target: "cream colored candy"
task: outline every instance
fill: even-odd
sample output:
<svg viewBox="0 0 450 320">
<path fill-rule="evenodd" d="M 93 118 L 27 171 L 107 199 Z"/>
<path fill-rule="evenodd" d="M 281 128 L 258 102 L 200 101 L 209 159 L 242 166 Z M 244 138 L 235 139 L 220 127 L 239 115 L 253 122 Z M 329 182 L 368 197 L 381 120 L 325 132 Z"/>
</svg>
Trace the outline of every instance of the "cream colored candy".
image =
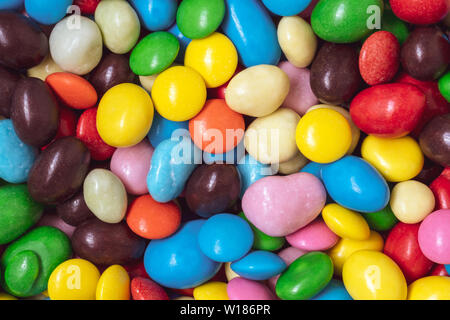
<svg viewBox="0 0 450 320">
<path fill-rule="evenodd" d="M 391 193 L 390 206 L 395 216 L 403 223 L 413 224 L 421 222 L 429 214 L 434 210 L 435 200 L 433 193 L 425 184 L 414 180 L 410 180 L 396 184 Z"/>
<path fill-rule="evenodd" d="M 231 264 L 231 262 L 227 262 L 226 264 L 225 262 L 225 274 L 228 282 L 237 277 L 240 277 L 237 273 L 232 270 L 230 266 Z"/>
<path fill-rule="evenodd" d="M 97 217 L 99 219 L 107 223 L 118 223 L 124 218 L 127 207 L 127 196 L 125 188 L 123 184 L 118 177 L 108 170 L 102 169 L 94 169 L 89 173 L 84 182 L 83 188 L 84 198 L 88 207 Z"/>
<path fill-rule="evenodd" d="M 64 70 L 54 62 L 50 54 L 40 63 L 40 64 L 31 68 L 27 70 L 27 74 L 29 77 L 33 77 L 38 78 L 44 81 L 47 77 L 47 76 L 57 72 L 63 72 Z"/>
<path fill-rule="evenodd" d="M 228 106 L 235 111 L 243 114 L 255 117 L 262 117 L 270 114 L 279 108 L 285 99 L 289 91 L 290 85 L 289 79 L 285 72 L 276 66 L 268 65 L 257 65 L 243 70 L 232 78 L 226 90 L 225 96 Z"/>
<path fill-rule="evenodd" d="M 244 144 L 247 151 L 250 155 L 258 161 L 265 164 L 274 163 L 281 163 L 289 160 L 298 154 L 298 150 L 295 139 L 296 126 L 300 120 L 300 116 L 291 109 L 281 108 L 268 116 L 261 117 L 252 122 L 246 131 L 244 139 Z"/>
<path fill-rule="evenodd" d="M 310 24 L 309 24 L 303 19 L 298 16 L 291 16 L 287 17 L 283 17 L 279 22 L 277 31 L 278 37 L 278 41 L 283 52 L 290 63 L 299 68 L 302 68 L 310 65 L 314 58 L 317 47 L 317 39 Z"/>
<path fill-rule="evenodd" d="M 279 173 L 286 175 L 287 175 L 299 172 L 299 170 L 305 166 L 309 161 L 306 157 L 304 157 L 299 151 L 293 158 L 287 161 L 283 162 L 279 164 Z"/>
<path fill-rule="evenodd" d="M 69 16 L 57 23 L 51 33 L 49 41 L 51 55 L 56 64 L 60 66 L 63 70 L 80 75 L 85 75 L 95 68 L 101 60 L 103 47 L 103 42 L 101 33 L 96 23 L 88 18 L 81 16 L 75 17 Z"/>
<path fill-rule="evenodd" d="M 95 12 L 95 21 L 98 25 L 102 33 L 105 46 L 114 53 L 119 54 L 123 54 L 128 52 L 135 46 L 140 34 L 140 23 L 137 14 L 128 2 L 119 0 L 115 0 L 111 1 L 104 1 L 100 2 Z"/>
</svg>

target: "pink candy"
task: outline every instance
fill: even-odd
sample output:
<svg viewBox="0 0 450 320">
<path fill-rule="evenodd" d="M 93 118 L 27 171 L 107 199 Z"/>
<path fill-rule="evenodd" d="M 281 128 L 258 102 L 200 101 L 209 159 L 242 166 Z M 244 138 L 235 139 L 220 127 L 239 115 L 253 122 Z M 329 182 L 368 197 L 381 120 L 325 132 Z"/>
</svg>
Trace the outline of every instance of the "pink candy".
<svg viewBox="0 0 450 320">
<path fill-rule="evenodd" d="M 294 247 L 300 249 L 308 251 L 321 251 L 326 250 L 332 247 L 336 244 L 340 237 L 332 232 L 320 217 L 303 228 L 287 236 L 286 237 L 286 241 Z"/>
<path fill-rule="evenodd" d="M 227 293 L 230 300 L 275 300 L 276 298 L 269 288 L 263 284 L 259 282 L 246 279 L 240 277 L 236 277 L 229 282 L 227 286 Z"/>
<path fill-rule="evenodd" d="M 421 224 L 419 230 L 418 239 L 420 247 L 424 255 L 433 262 L 441 264 L 450 264 L 450 209 L 442 209 L 444 210 L 439 210 L 432 213 L 425 218 Z"/>
</svg>

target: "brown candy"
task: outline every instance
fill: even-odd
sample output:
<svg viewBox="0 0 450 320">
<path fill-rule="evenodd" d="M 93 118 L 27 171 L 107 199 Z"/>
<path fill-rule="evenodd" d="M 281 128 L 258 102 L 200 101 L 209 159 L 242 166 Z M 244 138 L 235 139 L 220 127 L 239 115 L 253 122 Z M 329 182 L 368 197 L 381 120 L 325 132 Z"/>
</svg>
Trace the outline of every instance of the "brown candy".
<svg viewBox="0 0 450 320">
<path fill-rule="evenodd" d="M 23 78 L 18 82 L 11 101 L 11 119 L 18 137 L 25 143 L 33 146 L 40 147 L 45 145 L 52 141 L 57 132 L 59 123 L 59 111 L 57 101 L 47 84 L 38 78 Z"/>
<path fill-rule="evenodd" d="M 362 79 L 359 72 L 358 59 L 359 59 L 357 51 L 353 45 L 349 45 L 329 43 L 325 43 L 321 48 L 312 64 L 311 69 L 310 82 L 311 88 L 315 95 L 323 102 L 335 105 L 338 105 L 350 100 L 356 94 L 362 83 Z"/>
<path fill-rule="evenodd" d="M 0 115 L 8 118 L 10 117 L 10 113 L 11 99 L 15 88 L 17 83 L 21 78 L 19 74 L 15 72 L 4 67 L 0 66 Z"/>
<path fill-rule="evenodd" d="M 135 74 L 131 70 L 129 66 L 129 59 L 125 55 L 121 55 L 110 53 L 104 56 L 97 67 L 93 70 L 89 76 L 89 80 L 96 90 L 100 98 L 105 92 L 114 86 L 123 83 L 133 83 L 135 79 Z"/>
<path fill-rule="evenodd" d="M 418 27 L 412 32 L 410 34 L 401 49 L 401 62 L 404 69 L 409 75 L 416 79 L 425 81 L 437 79 L 446 69 L 450 61 L 450 44 L 440 29 L 436 27 Z"/>
<path fill-rule="evenodd" d="M 95 218 L 86 221 L 77 227 L 72 236 L 72 246 L 75 253 L 80 257 L 98 265 L 105 265 L 109 266 L 114 264 L 125 265 L 135 262 L 142 257 L 146 246 L 146 241 L 135 234 L 131 231 L 125 222 L 121 222 L 116 224 L 105 223 Z"/>
<path fill-rule="evenodd" d="M 85 202 L 83 192 L 81 191 L 74 196 L 68 200 L 56 206 L 56 211 L 59 217 L 65 222 L 70 225 L 74 226 L 78 226 L 83 222 L 91 218 L 95 217 L 91 211 L 90 211 Z"/>
<path fill-rule="evenodd" d="M 37 65 L 45 58 L 49 50 L 48 38 L 36 24 L 30 19 L 18 13 L 10 11 L 0 11 L 0 64 L 15 69 L 28 69 Z"/>
<path fill-rule="evenodd" d="M 431 160 L 445 167 L 450 166 L 450 114 L 446 114 L 434 118 L 427 124 L 423 130 L 420 135 L 420 146 L 425 155 Z"/>
<path fill-rule="evenodd" d="M 217 213 L 222 213 L 233 205 L 234 202 L 238 199 L 240 191 L 240 179 L 239 174 L 235 166 L 226 164 L 213 164 L 211 165 L 201 165 L 191 175 L 187 183 L 185 197 L 189 208 L 194 212 L 203 217 L 209 217 Z"/>
<path fill-rule="evenodd" d="M 50 204 L 64 202 L 73 196 L 81 187 L 88 170 L 90 159 L 90 153 L 86 146 L 79 140 L 73 137 L 67 137 L 56 140 L 52 143 L 39 155 L 30 171 L 28 179 L 28 189 L 32 198 L 39 202 Z"/>
<path fill-rule="evenodd" d="M 414 179 L 427 185 L 428 185 L 433 181 L 440 175 L 444 168 L 441 166 L 433 162 L 426 158 L 425 159 L 424 165 L 421 171 Z"/>
</svg>

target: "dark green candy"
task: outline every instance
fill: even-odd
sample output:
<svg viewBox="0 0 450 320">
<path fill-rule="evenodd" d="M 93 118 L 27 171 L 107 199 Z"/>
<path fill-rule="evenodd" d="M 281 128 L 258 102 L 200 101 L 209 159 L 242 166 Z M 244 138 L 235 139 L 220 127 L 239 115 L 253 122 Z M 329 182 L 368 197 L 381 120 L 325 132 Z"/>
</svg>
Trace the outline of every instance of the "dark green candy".
<svg viewBox="0 0 450 320">
<path fill-rule="evenodd" d="M 389 204 L 385 208 L 377 212 L 365 213 L 361 213 L 369 225 L 370 229 L 377 231 L 387 231 L 393 228 L 398 221 L 391 209 Z"/>
<path fill-rule="evenodd" d="M 439 90 L 443 97 L 450 103 L 450 71 L 449 71 L 441 77 L 438 82 Z"/>
</svg>

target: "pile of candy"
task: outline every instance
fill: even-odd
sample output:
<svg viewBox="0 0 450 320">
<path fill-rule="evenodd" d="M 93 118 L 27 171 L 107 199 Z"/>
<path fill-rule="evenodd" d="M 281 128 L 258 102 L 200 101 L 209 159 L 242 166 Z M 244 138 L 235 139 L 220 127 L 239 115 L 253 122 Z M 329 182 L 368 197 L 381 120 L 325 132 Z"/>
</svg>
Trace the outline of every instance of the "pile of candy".
<svg viewBox="0 0 450 320">
<path fill-rule="evenodd" d="M 0 298 L 128 300 L 205 299 L 251 300 L 450 299 L 450 87 L 449 0 L 91 0 L 0 0 Z"/>
</svg>

